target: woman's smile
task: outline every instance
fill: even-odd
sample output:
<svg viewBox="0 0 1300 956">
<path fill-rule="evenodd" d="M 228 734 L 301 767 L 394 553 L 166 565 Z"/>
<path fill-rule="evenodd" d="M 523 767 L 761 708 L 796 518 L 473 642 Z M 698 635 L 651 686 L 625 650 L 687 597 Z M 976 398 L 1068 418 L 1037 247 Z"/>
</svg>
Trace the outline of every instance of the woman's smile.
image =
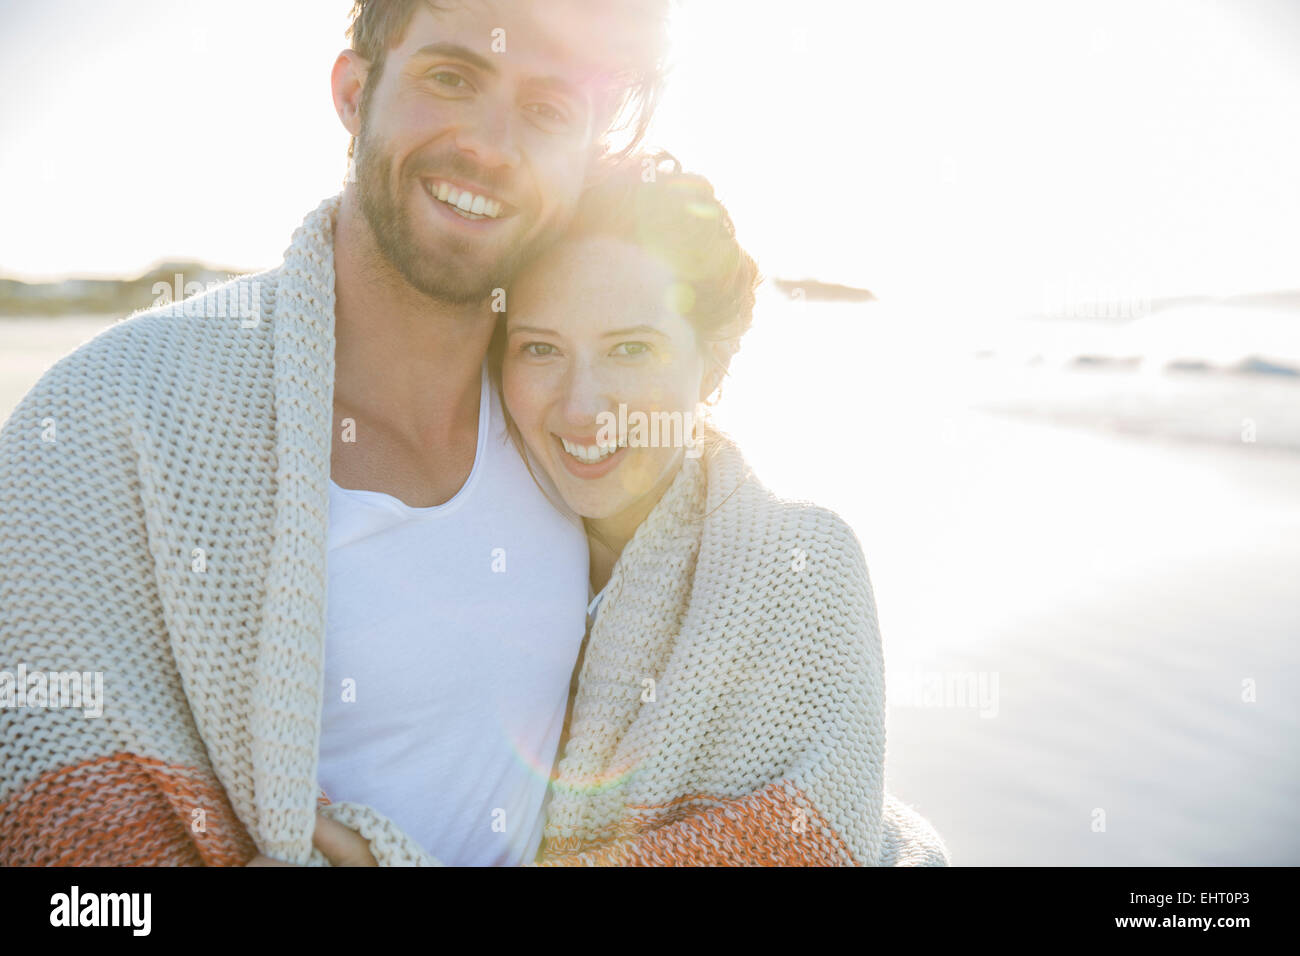
<svg viewBox="0 0 1300 956">
<path fill-rule="evenodd" d="M 627 445 L 600 445 L 593 438 L 589 441 L 573 440 L 552 433 L 553 444 L 559 449 L 558 457 L 569 473 L 580 479 L 589 480 L 603 477 L 619 466 L 625 458 L 629 450 Z"/>
</svg>

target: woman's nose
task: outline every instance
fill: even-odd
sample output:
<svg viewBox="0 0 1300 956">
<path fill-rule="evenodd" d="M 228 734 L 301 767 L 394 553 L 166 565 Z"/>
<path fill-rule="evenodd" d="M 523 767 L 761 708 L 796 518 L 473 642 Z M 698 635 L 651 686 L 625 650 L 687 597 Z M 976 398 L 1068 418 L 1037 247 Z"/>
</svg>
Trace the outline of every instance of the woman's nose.
<svg viewBox="0 0 1300 956">
<path fill-rule="evenodd" d="M 579 365 L 574 367 L 568 377 L 564 399 L 564 416 L 567 423 L 578 429 L 594 428 L 599 426 L 599 413 L 613 411 L 612 400 L 606 384 L 595 370 L 587 366 Z"/>
</svg>

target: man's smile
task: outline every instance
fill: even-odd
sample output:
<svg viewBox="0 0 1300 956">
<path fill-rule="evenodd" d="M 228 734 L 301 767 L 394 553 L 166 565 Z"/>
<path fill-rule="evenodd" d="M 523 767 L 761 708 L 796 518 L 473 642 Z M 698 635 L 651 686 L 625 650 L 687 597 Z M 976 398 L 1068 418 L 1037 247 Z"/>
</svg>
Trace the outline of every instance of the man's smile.
<svg viewBox="0 0 1300 956">
<path fill-rule="evenodd" d="M 517 208 L 483 190 L 458 184 L 439 178 L 425 178 L 420 181 L 430 196 L 468 221 L 495 220 L 511 217 L 517 213 Z"/>
</svg>

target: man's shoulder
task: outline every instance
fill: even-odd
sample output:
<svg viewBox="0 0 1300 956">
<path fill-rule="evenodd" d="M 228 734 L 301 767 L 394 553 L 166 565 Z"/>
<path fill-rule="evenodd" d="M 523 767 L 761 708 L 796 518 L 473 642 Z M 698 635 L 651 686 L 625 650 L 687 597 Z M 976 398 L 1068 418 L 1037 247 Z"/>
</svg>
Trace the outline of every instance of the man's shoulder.
<svg viewBox="0 0 1300 956">
<path fill-rule="evenodd" d="M 41 420 L 71 411 L 84 421 L 87 412 L 105 416 L 151 400 L 159 391 L 172 391 L 181 385 L 196 390 L 231 374 L 256 375 L 259 363 L 270 365 L 269 310 L 278 268 L 259 273 L 235 277 L 182 300 L 160 301 L 113 323 L 47 368 L 14 410 L 11 421 L 35 415 Z"/>
<path fill-rule="evenodd" d="M 233 346 L 252 341 L 267 333 L 270 317 L 267 311 L 278 270 L 268 270 L 260 273 L 238 276 L 221 283 L 212 283 L 201 292 L 178 301 L 168 296 L 113 323 L 54 364 L 46 374 L 55 378 L 84 371 L 89 366 L 112 364 L 120 372 L 143 369 L 142 364 L 153 358 L 163 362 L 178 362 L 203 354 L 199 343 L 215 342 Z"/>
<path fill-rule="evenodd" d="M 253 327 L 266 317 L 266 300 L 272 292 L 282 265 L 264 271 L 230 276 L 224 281 L 195 282 L 169 287 L 164 283 L 157 283 L 154 288 L 159 294 L 153 305 L 136 313 L 132 318 L 161 316 L 179 318 L 237 321 L 241 327 Z"/>
<path fill-rule="evenodd" d="M 222 282 L 208 282 L 199 289 L 197 283 L 184 286 L 184 298 L 173 298 L 171 290 L 164 291 L 153 304 L 128 316 L 97 337 L 107 339 L 102 345 L 109 348 L 116 346 L 143 347 L 152 342 L 180 337 L 226 337 L 251 339 L 257 336 L 240 333 L 264 333 L 268 327 L 276 280 L 280 271 L 278 267 L 256 273 L 233 276 Z"/>
</svg>

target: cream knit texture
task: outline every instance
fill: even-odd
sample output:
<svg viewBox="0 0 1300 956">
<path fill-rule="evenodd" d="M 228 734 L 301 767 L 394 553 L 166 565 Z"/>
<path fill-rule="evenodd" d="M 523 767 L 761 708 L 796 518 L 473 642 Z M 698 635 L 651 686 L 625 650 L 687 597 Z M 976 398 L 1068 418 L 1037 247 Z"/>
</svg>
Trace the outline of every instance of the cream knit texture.
<svg viewBox="0 0 1300 956">
<path fill-rule="evenodd" d="M 928 821 L 884 791 L 885 693 L 882 650 L 873 594 L 860 544 L 850 527 L 833 512 L 809 503 L 779 499 L 761 485 L 730 438 L 722 435 L 716 455 L 686 460 L 669 489 L 623 551 L 615 566 L 584 655 L 570 729 L 544 831 L 543 864 L 884 865 L 948 865 L 947 849 Z"/>
<path fill-rule="evenodd" d="M 87 720 L 79 710 L 30 708 L 0 709 L 0 862 L 247 862 L 253 848 L 292 863 L 326 863 L 312 843 L 318 793 L 316 778 L 326 597 L 326 543 L 334 356 L 333 222 L 338 196 L 307 217 L 277 270 L 241 278 L 242 296 L 225 289 L 145 312 L 106 330 L 48 371 L 12 414 L 0 436 L 0 663 L 32 669 L 104 673 L 104 716 Z M 371 809 L 341 803 L 323 811 L 371 836 L 376 857 L 387 865 L 433 861 L 386 818 Z M 256 301 L 260 307 L 253 322 L 229 309 L 231 301 Z M 227 308 L 211 308 L 206 300 L 222 294 Z"/>
<path fill-rule="evenodd" d="M 0 430 L 0 671 L 103 673 L 103 717 L 47 706 L 0 707 L 0 864 L 243 864 L 256 852 L 297 864 L 329 865 L 312 844 L 323 676 L 329 466 L 334 372 L 333 230 L 340 196 L 324 201 L 299 227 L 281 265 L 192 300 L 146 311 L 108 329 L 48 370 Z M 622 557 L 587 651 L 541 862 L 758 862 L 947 863 L 946 849 L 925 820 L 883 794 L 883 680 L 874 607 L 860 550 L 844 522 L 820 508 L 777 502 L 743 473 L 737 452 L 718 458 L 716 478 L 690 463 Z M 320 810 L 366 836 L 380 865 L 439 865 L 408 835 L 372 807 L 336 803 Z M 672 519 L 689 506 L 739 484 L 733 499 L 703 522 Z M 258 303 L 256 321 L 211 308 L 215 298 Z M 738 851 L 717 840 L 730 824 L 745 845 Z M 793 548 L 808 552 L 804 570 L 791 571 Z M 642 702 L 646 678 L 655 680 L 653 702 Z"/>
</svg>

